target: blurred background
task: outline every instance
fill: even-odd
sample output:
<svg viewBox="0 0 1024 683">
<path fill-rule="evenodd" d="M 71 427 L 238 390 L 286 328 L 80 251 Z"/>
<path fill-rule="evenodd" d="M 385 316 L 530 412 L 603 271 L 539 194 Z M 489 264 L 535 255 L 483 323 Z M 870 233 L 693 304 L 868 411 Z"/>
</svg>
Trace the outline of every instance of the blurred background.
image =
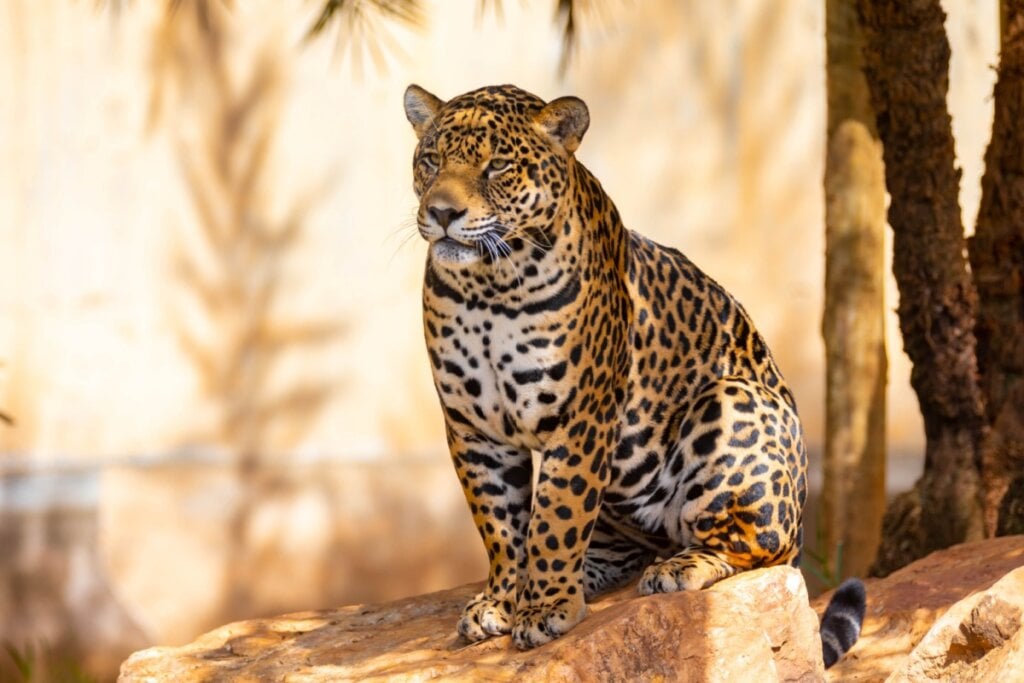
<svg viewBox="0 0 1024 683">
<path fill-rule="evenodd" d="M 824 3 L 820 0 L 593 0 L 572 16 L 577 42 L 566 54 L 556 0 L 379 2 L 350 0 L 310 39 L 325 2 L 314 0 L 159 1 L 3 0 L 0 4 L 0 410 L 14 421 L 0 424 L 0 643 L 0 678 L 16 676 L 17 660 L 45 656 L 79 676 L 109 681 L 129 652 L 153 644 L 179 644 L 232 619 L 411 595 L 484 578 L 485 558 L 449 462 L 421 335 L 419 286 L 425 249 L 415 230 L 410 168 L 415 138 L 402 113 L 401 92 L 414 81 L 445 99 L 486 84 L 512 82 L 547 99 L 573 93 L 588 102 L 593 124 L 577 156 L 600 178 L 630 227 L 682 250 L 735 294 L 755 318 L 797 395 L 812 455 L 820 453 L 823 435 L 823 348 L 820 333 L 823 294 L 825 94 Z M 961 205 L 969 232 L 976 216 L 998 41 L 997 0 L 947 0 L 947 30 L 952 46 L 950 103 L 962 177 Z M 893 313 L 889 321 L 888 441 L 891 490 L 906 489 L 921 470 L 921 423 Z"/>
</svg>

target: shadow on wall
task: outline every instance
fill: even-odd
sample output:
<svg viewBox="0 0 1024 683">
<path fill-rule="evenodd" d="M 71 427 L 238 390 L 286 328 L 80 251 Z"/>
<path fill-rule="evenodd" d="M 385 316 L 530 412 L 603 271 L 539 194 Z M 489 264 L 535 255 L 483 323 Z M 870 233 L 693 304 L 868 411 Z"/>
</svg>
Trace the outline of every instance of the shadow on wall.
<svg viewBox="0 0 1024 683">
<path fill-rule="evenodd" d="M 260 54 L 241 83 L 236 83 L 222 46 L 226 36 L 224 9 L 210 3 L 195 3 L 168 13 L 158 40 L 161 65 L 169 53 L 172 64 L 155 69 L 154 110 L 168 99 L 163 82 L 173 79 L 187 91 L 178 95 L 174 122 L 178 159 L 197 221 L 197 229 L 177 235 L 173 262 L 178 288 L 172 309 L 179 341 L 199 377 L 204 394 L 215 409 L 211 422 L 186 438 L 186 442 L 224 444 L 237 454 L 241 471 L 256 468 L 264 452 L 289 450 L 301 437 L 339 387 L 337 379 L 304 378 L 287 386 L 275 386 L 275 374 L 290 353 L 310 353 L 338 339 L 345 324 L 330 320 L 289 320 L 284 293 L 283 263 L 303 238 L 305 217 L 328 188 L 323 183 L 289 206 L 283 218 L 275 218 L 270 204 L 269 163 L 282 100 L 280 58 L 268 53 Z"/>
<path fill-rule="evenodd" d="M 108 679 L 115 672 L 124 654 L 149 644 L 149 639 L 114 595 L 108 573 L 99 555 L 99 527 L 97 509 L 63 506 L 44 509 L 17 509 L 0 511 L 0 544 L 6 557 L 0 569 L 0 614 L 6 615 L 0 627 L 0 639 L 5 651 L 0 653 L 0 681 L 78 680 L 86 673 Z"/>
<path fill-rule="evenodd" d="M 285 321 L 287 306 L 283 296 L 283 263 L 303 238 L 305 218 L 327 188 L 323 183 L 285 209 L 283 218 L 276 218 L 270 203 L 270 161 L 283 100 L 282 58 L 266 48 L 241 70 L 233 68 L 227 43 L 231 39 L 229 8 L 212 3 L 190 3 L 166 12 L 158 30 L 150 124 L 155 125 L 172 113 L 177 156 L 198 226 L 191 232 L 178 235 L 173 266 L 179 287 L 173 311 L 178 339 L 201 382 L 203 393 L 213 411 L 210 421 L 186 439 L 188 443 L 220 444 L 230 452 L 238 484 L 225 543 L 231 556 L 223 581 L 224 615 L 251 615 L 251 586 L 257 582 L 262 560 L 245 541 L 254 514 L 284 486 L 280 474 L 267 472 L 268 453 L 288 452 L 295 446 L 340 386 L 336 379 L 304 378 L 296 383 L 275 387 L 275 377 L 290 354 L 314 352 L 336 340 L 344 332 L 342 322 L 319 320 Z"/>
<path fill-rule="evenodd" d="M 448 463 L 443 457 L 427 462 L 392 462 L 361 465 L 313 464 L 263 468 L 261 497 L 252 500 L 244 528 L 237 528 L 235 510 L 248 485 L 230 465 L 160 467 L 151 471 L 114 471 L 106 476 L 104 553 L 119 579 L 120 595 L 146 619 L 152 642 L 183 643 L 205 630 L 236 619 L 360 602 L 379 602 L 481 579 L 486 575 L 486 559 Z M 224 600 L 229 580 L 244 581 L 233 593 L 247 596 L 245 605 Z M 246 564 L 243 572 L 237 565 L 240 550 Z M 169 579 L 177 586 L 172 595 L 165 588 Z"/>
<path fill-rule="evenodd" d="M 238 477 L 234 464 L 180 460 L 168 464 L 83 471 L 39 481 L 41 474 L 4 478 L 1 492 L 9 507 L 0 515 L 0 545 L 6 554 L 0 569 L 0 639 L 22 657 L 34 656 L 66 672 L 81 671 L 100 680 L 112 680 L 128 653 L 155 644 L 183 644 L 209 629 L 237 619 L 364 602 L 380 602 L 478 580 L 486 576 L 486 558 L 448 462 L 443 456 L 432 460 L 364 464 L 293 464 L 261 468 L 261 498 L 252 499 L 244 529 L 236 529 L 236 511 L 249 483 Z M 67 503 L 35 508 L 10 504 L 26 498 L 24 488 L 48 487 Z M 20 680 L 10 654 L 0 651 L 0 681 Z M 229 579 L 247 582 L 234 593 L 248 596 L 245 605 L 225 601 Z M 238 557 L 245 557 L 245 572 L 237 568 Z"/>
</svg>

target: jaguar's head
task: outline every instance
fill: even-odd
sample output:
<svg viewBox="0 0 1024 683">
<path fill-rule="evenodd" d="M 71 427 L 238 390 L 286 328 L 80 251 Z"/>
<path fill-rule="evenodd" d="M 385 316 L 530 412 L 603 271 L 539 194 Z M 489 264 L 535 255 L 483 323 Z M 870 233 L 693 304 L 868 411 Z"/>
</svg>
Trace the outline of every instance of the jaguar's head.
<svg viewBox="0 0 1024 683">
<path fill-rule="evenodd" d="M 491 263 L 508 254 L 514 244 L 531 234 L 550 234 L 554 219 L 566 202 L 569 172 L 573 156 L 589 124 L 589 113 L 583 101 L 574 97 L 563 97 L 546 104 L 539 98 L 511 85 L 481 88 L 445 102 L 414 84 L 409 86 L 404 95 L 405 112 L 419 139 L 414 158 L 414 189 L 420 200 L 417 221 L 421 235 L 430 243 L 430 257 L 436 265 L 452 267 Z"/>
</svg>

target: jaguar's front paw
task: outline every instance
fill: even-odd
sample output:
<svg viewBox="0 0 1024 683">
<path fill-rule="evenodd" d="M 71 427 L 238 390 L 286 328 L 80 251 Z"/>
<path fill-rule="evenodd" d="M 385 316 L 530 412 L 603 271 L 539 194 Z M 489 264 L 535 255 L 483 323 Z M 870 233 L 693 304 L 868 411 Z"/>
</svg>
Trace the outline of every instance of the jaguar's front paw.
<svg viewBox="0 0 1024 683">
<path fill-rule="evenodd" d="M 471 641 L 479 641 L 492 636 L 506 634 L 512 630 L 514 609 L 513 604 L 509 599 L 498 600 L 484 593 L 480 593 L 467 604 L 459 621 L 457 627 L 459 633 Z"/>
<path fill-rule="evenodd" d="M 519 649 L 528 649 L 542 645 L 565 634 L 583 618 L 586 612 L 586 607 L 582 600 L 574 601 L 564 598 L 551 604 L 536 605 L 522 608 L 515 614 L 515 624 L 512 630 L 512 640 Z"/>
</svg>

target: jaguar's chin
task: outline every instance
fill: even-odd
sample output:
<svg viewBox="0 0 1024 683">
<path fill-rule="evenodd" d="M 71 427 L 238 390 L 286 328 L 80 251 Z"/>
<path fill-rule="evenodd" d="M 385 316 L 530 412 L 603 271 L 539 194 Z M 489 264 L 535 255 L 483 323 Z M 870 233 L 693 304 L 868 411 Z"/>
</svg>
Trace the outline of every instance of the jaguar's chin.
<svg viewBox="0 0 1024 683">
<path fill-rule="evenodd" d="M 466 265 L 478 262 L 482 259 L 481 253 L 475 246 L 467 245 L 449 237 L 445 237 L 430 244 L 430 253 L 432 260 L 440 264 L 455 265 Z"/>
</svg>

